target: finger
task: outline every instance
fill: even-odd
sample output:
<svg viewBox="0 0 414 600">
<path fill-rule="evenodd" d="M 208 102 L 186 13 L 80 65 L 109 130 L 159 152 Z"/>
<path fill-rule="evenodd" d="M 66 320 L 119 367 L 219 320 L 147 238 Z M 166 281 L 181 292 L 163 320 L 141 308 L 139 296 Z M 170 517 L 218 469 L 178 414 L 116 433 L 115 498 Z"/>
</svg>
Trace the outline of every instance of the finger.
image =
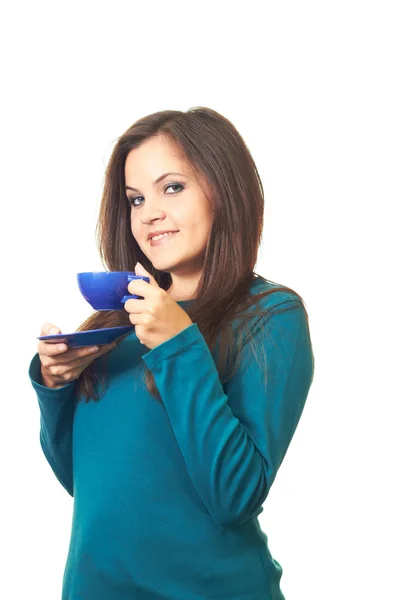
<svg viewBox="0 0 414 600">
<path fill-rule="evenodd" d="M 67 346 L 58 349 L 58 342 L 49 342 L 45 340 L 40 340 L 38 344 L 38 350 L 39 354 L 44 354 L 48 356 L 52 356 L 55 354 L 67 349 Z M 58 327 L 51 323 L 47 322 L 42 325 L 41 330 L 41 336 L 54 335 L 61 333 L 61 331 Z"/>
<path fill-rule="evenodd" d="M 69 353 L 56 360 L 49 359 L 53 361 L 49 366 L 49 368 L 57 367 L 61 367 L 66 371 L 64 372 L 75 370 L 79 367 L 81 367 L 84 369 L 91 364 L 94 360 L 100 356 L 104 352 L 98 351 L 89 355 L 84 353 L 81 355 L 73 355 L 72 354 L 73 358 L 68 360 Z"/>
<path fill-rule="evenodd" d="M 42 325 L 41 330 L 41 336 L 52 335 L 61 333 L 61 330 L 55 325 L 51 323 L 47 322 Z"/>
<path fill-rule="evenodd" d="M 124 308 L 128 313 L 133 314 L 141 314 L 148 311 L 149 304 L 144 300 L 146 299 L 128 299 L 124 304 Z"/>
<path fill-rule="evenodd" d="M 103 354 L 110 351 L 118 345 L 118 340 L 117 340 L 110 343 L 100 346 L 100 353 Z"/>
<path fill-rule="evenodd" d="M 50 358 L 50 364 L 57 364 L 56 361 L 60 364 L 69 364 L 74 363 L 91 355 L 91 361 L 112 349 L 116 345 L 116 341 L 109 344 L 98 346 L 90 346 L 78 348 L 70 348 L 66 351 L 59 351 L 52 355 L 48 355 Z"/>
<path fill-rule="evenodd" d="M 156 284 L 152 285 L 144 280 L 135 279 L 128 283 L 127 289 L 130 294 L 135 294 L 142 297 L 146 300 L 156 298 L 163 290 Z"/>
<path fill-rule="evenodd" d="M 100 350 L 99 346 L 85 346 L 87 347 L 75 348 L 69 348 L 68 350 L 61 353 L 61 358 L 62 362 L 70 362 L 89 356 L 95 356 L 99 354 Z"/>
<path fill-rule="evenodd" d="M 54 342 L 49 342 L 40 340 L 38 344 L 38 350 L 39 354 L 52 357 L 58 355 L 59 355 L 68 350 L 67 344 L 61 344 Z"/>
<path fill-rule="evenodd" d="M 45 366 L 60 364 L 66 364 L 77 360 L 86 356 L 92 355 L 94 356 L 99 353 L 99 349 L 94 349 L 97 348 L 92 346 L 77 348 L 67 349 L 67 345 L 63 345 L 66 350 L 60 350 L 61 344 L 45 344 L 46 348 L 42 351 L 43 347 L 39 349 L 39 354 L 41 354 L 45 357 L 42 361 Z"/>
</svg>

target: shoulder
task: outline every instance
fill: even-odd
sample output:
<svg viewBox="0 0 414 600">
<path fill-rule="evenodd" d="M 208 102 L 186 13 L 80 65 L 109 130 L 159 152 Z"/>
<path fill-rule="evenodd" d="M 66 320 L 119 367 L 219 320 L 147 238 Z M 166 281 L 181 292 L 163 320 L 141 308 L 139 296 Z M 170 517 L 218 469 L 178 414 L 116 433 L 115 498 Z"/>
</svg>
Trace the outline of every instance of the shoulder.
<svg viewBox="0 0 414 600">
<path fill-rule="evenodd" d="M 280 336 L 300 336 L 302 330 L 306 330 L 308 326 L 308 315 L 302 297 L 296 291 L 289 287 L 258 276 L 252 282 L 250 289 L 249 306 L 242 311 L 241 318 L 237 320 L 236 331 L 240 334 L 243 345 L 252 338 L 258 340 L 276 338 Z"/>
<path fill-rule="evenodd" d="M 255 312 L 258 310 L 266 313 L 275 311 L 282 312 L 296 308 L 300 308 L 304 309 L 303 299 L 296 291 L 289 287 L 269 280 L 261 276 L 258 276 L 254 278 L 250 287 L 250 294 L 253 301 L 252 306 L 247 310 Z"/>
<path fill-rule="evenodd" d="M 246 299 L 247 304 L 243 304 L 233 322 L 234 331 L 243 345 L 253 337 L 271 336 L 275 331 L 279 331 L 285 328 L 296 329 L 300 321 L 307 319 L 307 314 L 300 296 L 293 289 L 266 279 L 261 276 L 255 276 L 250 285 L 249 295 Z"/>
</svg>

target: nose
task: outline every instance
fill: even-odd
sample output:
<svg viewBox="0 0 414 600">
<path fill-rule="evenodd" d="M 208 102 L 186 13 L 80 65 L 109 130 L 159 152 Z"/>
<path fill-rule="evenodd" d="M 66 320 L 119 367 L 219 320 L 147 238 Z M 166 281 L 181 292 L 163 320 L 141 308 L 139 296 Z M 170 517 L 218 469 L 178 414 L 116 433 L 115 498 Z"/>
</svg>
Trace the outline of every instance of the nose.
<svg viewBox="0 0 414 600">
<path fill-rule="evenodd" d="M 140 212 L 140 216 L 142 224 L 149 224 L 156 220 L 161 219 L 165 219 L 165 211 L 160 208 L 155 201 L 150 202 L 146 199 L 144 204 Z"/>
</svg>

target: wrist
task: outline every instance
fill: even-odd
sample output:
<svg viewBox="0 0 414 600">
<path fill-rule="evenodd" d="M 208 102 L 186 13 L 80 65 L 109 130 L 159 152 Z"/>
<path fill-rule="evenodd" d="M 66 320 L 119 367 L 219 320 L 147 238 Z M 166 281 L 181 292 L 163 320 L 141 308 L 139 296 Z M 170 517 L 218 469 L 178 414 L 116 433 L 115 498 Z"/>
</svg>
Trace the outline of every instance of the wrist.
<svg viewBox="0 0 414 600">
<path fill-rule="evenodd" d="M 51 377 L 46 374 L 42 365 L 40 375 L 41 384 L 46 387 L 51 388 L 55 388 L 60 387 Z"/>
</svg>

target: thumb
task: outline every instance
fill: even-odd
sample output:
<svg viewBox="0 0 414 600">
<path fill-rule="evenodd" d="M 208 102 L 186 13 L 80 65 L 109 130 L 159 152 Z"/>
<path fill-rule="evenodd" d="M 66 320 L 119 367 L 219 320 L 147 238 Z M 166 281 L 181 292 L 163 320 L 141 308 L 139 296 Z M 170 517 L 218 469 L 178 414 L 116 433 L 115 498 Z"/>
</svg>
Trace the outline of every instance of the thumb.
<svg viewBox="0 0 414 600">
<path fill-rule="evenodd" d="M 58 327 L 51 323 L 47 322 L 42 325 L 41 330 L 41 336 L 46 335 L 50 335 L 59 334 L 62 332 L 61 331 Z"/>
<path fill-rule="evenodd" d="M 135 274 L 148 277 L 151 285 L 156 285 L 154 286 L 159 287 L 158 284 L 153 276 L 145 269 L 141 263 L 137 262 L 135 266 Z"/>
</svg>

